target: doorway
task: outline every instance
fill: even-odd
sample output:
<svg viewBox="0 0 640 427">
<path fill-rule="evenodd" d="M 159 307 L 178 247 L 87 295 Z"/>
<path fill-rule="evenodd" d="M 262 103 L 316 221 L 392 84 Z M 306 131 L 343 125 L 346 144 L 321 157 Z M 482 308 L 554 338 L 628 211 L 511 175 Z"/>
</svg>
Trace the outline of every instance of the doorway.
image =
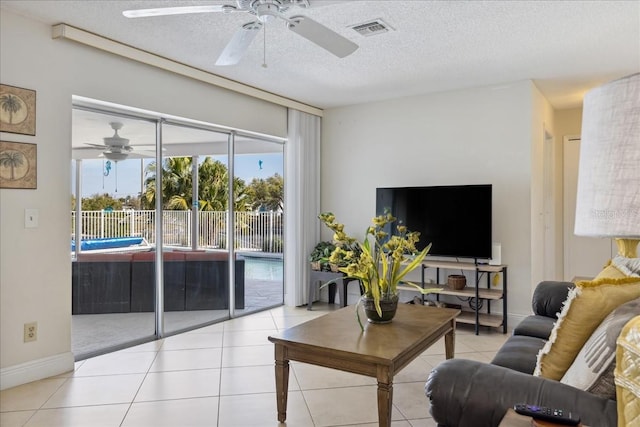
<svg viewBox="0 0 640 427">
<path fill-rule="evenodd" d="M 574 232 L 577 188 L 579 160 L 580 142 L 580 136 L 565 136 L 563 140 L 563 203 L 564 219 L 563 223 L 564 235 L 564 280 L 570 281 L 576 277 L 587 278 L 593 278 L 601 271 L 606 261 L 612 258 L 617 251 L 614 239 L 575 236 Z"/>
</svg>

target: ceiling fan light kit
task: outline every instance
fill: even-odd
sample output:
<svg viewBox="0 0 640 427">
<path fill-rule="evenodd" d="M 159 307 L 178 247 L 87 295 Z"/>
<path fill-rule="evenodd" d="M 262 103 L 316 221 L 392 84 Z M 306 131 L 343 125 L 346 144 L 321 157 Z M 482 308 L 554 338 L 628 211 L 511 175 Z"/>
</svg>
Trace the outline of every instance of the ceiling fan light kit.
<svg viewBox="0 0 640 427">
<path fill-rule="evenodd" d="M 128 156 L 128 152 L 105 152 L 101 155 L 105 158 L 109 160 L 117 162 L 121 160 L 125 160 Z"/>
<path fill-rule="evenodd" d="M 287 17 L 284 13 L 294 7 L 307 8 L 313 6 L 309 0 L 237 0 L 235 5 L 192 6 L 132 10 L 123 11 L 123 15 L 128 18 L 138 18 L 158 16 L 200 13 L 223 12 L 221 13 L 244 12 L 257 16 L 258 21 L 247 23 L 237 30 L 216 61 L 215 65 L 222 66 L 235 65 L 241 60 L 259 31 L 263 26 L 278 19 L 285 20 L 288 29 L 338 57 L 343 58 L 358 50 L 358 45 L 329 28 L 310 18 L 302 15 Z"/>
<path fill-rule="evenodd" d="M 105 145 L 112 148 L 122 148 L 124 149 L 129 148 L 129 139 L 120 137 L 118 131 L 122 128 L 123 124 L 119 122 L 111 122 L 110 125 L 115 132 L 112 137 L 104 137 L 103 140 Z"/>
<path fill-rule="evenodd" d="M 127 159 L 130 155 L 135 154 L 135 158 L 150 157 L 155 157 L 155 145 L 130 145 L 130 139 L 121 137 L 117 132 L 123 127 L 123 123 L 114 121 L 109 123 L 114 132 L 113 136 L 103 138 L 103 144 L 85 143 L 86 147 L 75 147 L 74 150 L 84 151 L 85 150 L 102 150 L 98 157 L 107 159 L 116 162 Z"/>
<path fill-rule="evenodd" d="M 252 5 L 255 9 L 256 14 L 261 22 L 266 23 L 271 21 L 280 16 L 281 12 L 281 7 L 276 2 L 272 2 L 262 3 L 258 2 L 255 6 Z"/>
</svg>

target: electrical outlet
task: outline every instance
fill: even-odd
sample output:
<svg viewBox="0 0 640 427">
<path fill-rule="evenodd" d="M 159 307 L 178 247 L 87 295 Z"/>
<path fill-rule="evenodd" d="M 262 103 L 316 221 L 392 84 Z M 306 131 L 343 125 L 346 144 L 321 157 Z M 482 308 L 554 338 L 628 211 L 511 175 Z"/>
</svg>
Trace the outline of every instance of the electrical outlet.
<svg viewBox="0 0 640 427">
<path fill-rule="evenodd" d="M 29 323 L 25 323 L 24 326 L 24 342 L 29 342 L 36 341 L 37 339 L 37 322 L 33 322 Z"/>
</svg>

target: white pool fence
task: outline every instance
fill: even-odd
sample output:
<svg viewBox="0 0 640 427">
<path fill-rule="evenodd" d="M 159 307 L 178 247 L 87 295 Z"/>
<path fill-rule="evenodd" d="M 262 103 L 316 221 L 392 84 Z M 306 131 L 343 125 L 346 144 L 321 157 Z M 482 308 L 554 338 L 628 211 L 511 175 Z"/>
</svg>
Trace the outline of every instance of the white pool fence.
<svg viewBox="0 0 640 427">
<path fill-rule="evenodd" d="M 134 210 L 121 210 L 81 211 L 81 239 L 124 237 L 143 237 L 151 244 L 155 244 L 155 210 Z M 283 213 L 275 211 L 264 212 L 235 212 L 235 223 L 234 242 L 237 250 L 272 252 L 282 252 Z M 192 247 L 192 211 L 164 210 L 162 214 L 163 226 L 163 245 Z M 199 228 L 198 246 L 204 248 L 225 248 L 228 211 L 198 211 Z M 75 230 L 76 212 L 71 210 L 71 238 L 75 240 Z"/>
</svg>

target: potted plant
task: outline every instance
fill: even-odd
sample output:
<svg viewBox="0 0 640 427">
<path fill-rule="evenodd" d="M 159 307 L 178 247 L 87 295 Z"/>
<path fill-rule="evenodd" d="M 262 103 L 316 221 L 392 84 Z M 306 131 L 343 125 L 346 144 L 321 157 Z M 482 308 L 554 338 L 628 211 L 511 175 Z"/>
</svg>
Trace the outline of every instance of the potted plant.
<svg viewBox="0 0 640 427">
<path fill-rule="evenodd" d="M 319 215 L 319 219 L 334 232 L 333 242 L 336 246 L 328 261 L 342 261 L 343 265 L 337 269 L 348 277 L 359 280 L 363 288 L 363 296 L 356 306 L 356 316 L 361 329 L 364 330 L 358 311 L 359 304 L 363 305 L 369 321 L 375 323 L 385 323 L 391 321 L 396 311 L 398 299 L 398 286 L 401 281 L 424 294 L 439 291 L 439 288 L 423 288 L 416 284 L 404 280 L 405 276 L 420 265 L 429 251 L 431 244 L 418 252 L 415 245 L 419 240 L 419 232 L 411 232 L 401 224 L 397 226 L 397 234 L 389 236 L 384 230 L 385 226 L 397 220 L 389 213 L 372 218 L 372 225 L 367 228 L 363 241 L 358 241 L 344 232 L 344 225 L 337 222 L 334 214 L 327 212 Z"/>
<path fill-rule="evenodd" d="M 328 271 L 330 268 L 329 263 L 329 259 L 336 247 L 332 242 L 326 241 L 322 241 L 317 243 L 310 255 L 309 260 L 311 263 L 311 267 L 313 270 L 324 271 Z"/>
</svg>

